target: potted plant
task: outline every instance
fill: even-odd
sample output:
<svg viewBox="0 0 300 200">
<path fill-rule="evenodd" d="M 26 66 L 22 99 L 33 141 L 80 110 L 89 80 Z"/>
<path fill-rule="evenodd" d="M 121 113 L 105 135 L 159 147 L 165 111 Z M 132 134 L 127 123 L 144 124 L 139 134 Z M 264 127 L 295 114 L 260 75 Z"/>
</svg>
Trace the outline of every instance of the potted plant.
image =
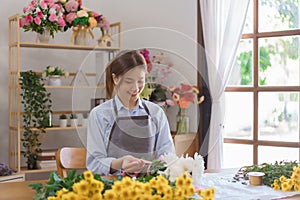
<svg viewBox="0 0 300 200">
<path fill-rule="evenodd" d="M 60 127 L 67 127 L 67 124 L 68 120 L 66 115 L 65 114 L 61 114 L 59 117 Z"/>
<path fill-rule="evenodd" d="M 69 76 L 69 73 L 65 71 L 57 66 L 52 66 L 48 65 L 44 71 L 42 75 L 44 77 L 49 77 L 48 81 L 48 85 L 53 86 L 59 86 L 61 85 L 61 81 L 60 77 L 62 76 L 66 76 L 65 77 Z"/>
<path fill-rule="evenodd" d="M 23 125 L 24 131 L 21 139 L 24 149 L 23 154 L 27 159 L 27 163 L 28 169 L 36 169 L 37 155 L 41 150 L 40 145 L 41 147 L 40 135 L 46 132 L 45 129 L 48 125 L 49 115 L 52 111 L 51 110 L 52 102 L 50 98 L 50 93 L 45 89 L 43 81 L 45 80 L 40 76 L 30 70 L 31 71 L 21 72 L 20 75 L 21 96 L 22 98 L 21 103 L 23 104 L 24 110 L 22 115 L 23 119 Z"/>
<path fill-rule="evenodd" d="M 77 127 L 78 123 L 78 117 L 76 113 L 72 113 L 70 116 L 71 123 L 71 127 Z"/>
<path fill-rule="evenodd" d="M 82 126 L 87 126 L 88 122 L 88 112 L 84 112 L 82 115 L 83 119 L 82 117 Z"/>
</svg>

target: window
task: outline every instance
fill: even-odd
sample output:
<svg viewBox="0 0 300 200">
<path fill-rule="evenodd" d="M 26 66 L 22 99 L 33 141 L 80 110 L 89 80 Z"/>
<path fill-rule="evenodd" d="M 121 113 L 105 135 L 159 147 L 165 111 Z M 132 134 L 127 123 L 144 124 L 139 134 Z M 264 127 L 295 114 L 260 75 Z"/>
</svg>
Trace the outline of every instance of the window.
<svg viewBox="0 0 300 200">
<path fill-rule="evenodd" d="M 299 160 L 299 148 L 300 144 L 299 121 L 300 65 L 299 59 L 300 51 L 300 28 L 299 24 L 300 16 L 300 0 L 251 0 L 249 6 L 246 20 L 241 41 L 237 51 L 236 64 L 233 70 L 225 91 L 226 102 L 224 146 L 224 167 L 235 167 L 252 164 L 259 164 L 265 162 L 274 162 L 277 160 Z M 228 162 L 225 160 L 236 156 L 236 152 L 239 162 Z M 248 160 L 252 160 L 251 164 Z"/>
</svg>

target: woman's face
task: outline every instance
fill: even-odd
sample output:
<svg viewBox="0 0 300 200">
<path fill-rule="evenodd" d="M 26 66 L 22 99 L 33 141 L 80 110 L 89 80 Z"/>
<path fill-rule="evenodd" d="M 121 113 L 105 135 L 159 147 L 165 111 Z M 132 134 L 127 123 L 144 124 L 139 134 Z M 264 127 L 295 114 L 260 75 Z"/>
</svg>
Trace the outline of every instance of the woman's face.
<svg viewBox="0 0 300 200">
<path fill-rule="evenodd" d="M 145 80 L 146 72 L 144 67 L 142 66 L 137 66 L 125 73 L 124 75 L 117 77 L 113 74 L 113 79 L 116 86 L 117 95 L 118 95 L 124 105 L 127 106 L 129 105 L 129 102 L 136 102 L 145 85 Z"/>
</svg>

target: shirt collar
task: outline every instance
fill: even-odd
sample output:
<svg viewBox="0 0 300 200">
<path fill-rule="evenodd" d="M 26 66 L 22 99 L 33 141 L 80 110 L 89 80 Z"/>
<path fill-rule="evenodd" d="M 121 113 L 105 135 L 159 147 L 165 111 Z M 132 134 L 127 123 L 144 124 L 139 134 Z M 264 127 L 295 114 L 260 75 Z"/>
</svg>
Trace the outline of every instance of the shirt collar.
<svg viewBox="0 0 300 200">
<path fill-rule="evenodd" d="M 114 99 L 115 97 L 115 99 L 117 110 L 118 111 L 120 111 L 122 109 L 130 110 L 126 107 L 125 107 L 119 98 L 118 95 L 115 95 Z M 138 102 L 138 106 L 137 106 L 132 110 L 143 109 L 144 109 L 144 107 L 142 103 L 142 101 L 139 97 Z"/>
</svg>

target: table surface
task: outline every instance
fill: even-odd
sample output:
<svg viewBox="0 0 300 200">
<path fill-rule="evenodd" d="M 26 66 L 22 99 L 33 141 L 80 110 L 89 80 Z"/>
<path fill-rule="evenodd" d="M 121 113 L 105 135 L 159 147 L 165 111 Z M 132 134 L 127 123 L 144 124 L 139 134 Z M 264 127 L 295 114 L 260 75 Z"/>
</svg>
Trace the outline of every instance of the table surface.
<svg viewBox="0 0 300 200">
<path fill-rule="evenodd" d="M 33 200 L 33 198 L 35 194 L 35 190 L 28 186 L 31 183 L 40 183 L 44 184 L 48 181 L 46 180 L 36 180 L 34 181 L 12 182 L 2 183 L 0 183 L 0 200 Z M 289 200 L 293 200 L 300 199 L 300 195 L 294 195 L 294 196 L 286 198 L 282 198 L 282 199 Z M 206 173 L 216 173 L 225 170 L 206 170 Z"/>
</svg>

